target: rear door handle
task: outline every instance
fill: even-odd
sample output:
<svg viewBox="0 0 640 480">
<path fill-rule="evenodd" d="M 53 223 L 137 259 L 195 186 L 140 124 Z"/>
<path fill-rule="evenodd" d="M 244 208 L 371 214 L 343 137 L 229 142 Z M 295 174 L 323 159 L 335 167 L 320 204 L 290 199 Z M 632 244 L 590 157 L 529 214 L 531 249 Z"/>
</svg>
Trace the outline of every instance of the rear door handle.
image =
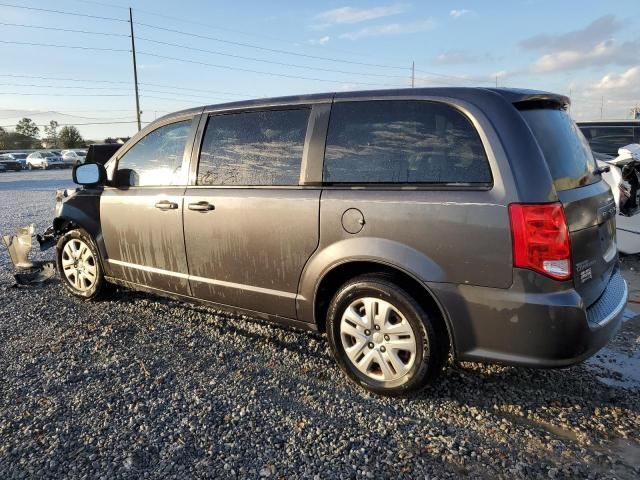
<svg viewBox="0 0 640 480">
<path fill-rule="evenodd" d="M 215 206 L 205 201 L 200 201 L 200 202 L 188 204 L 188 209 L 194 211 L 205 212 L 215 210 Z"/>
<path fill-rule="evenodd" d="M 167 200 L 163 200 L 156 203 L 155 204 L 155 208 L 157 208 L 161 210 L 171 210 L 178 209 L 178 204 L 174 202 L 171 202 Z"/>
</svg>

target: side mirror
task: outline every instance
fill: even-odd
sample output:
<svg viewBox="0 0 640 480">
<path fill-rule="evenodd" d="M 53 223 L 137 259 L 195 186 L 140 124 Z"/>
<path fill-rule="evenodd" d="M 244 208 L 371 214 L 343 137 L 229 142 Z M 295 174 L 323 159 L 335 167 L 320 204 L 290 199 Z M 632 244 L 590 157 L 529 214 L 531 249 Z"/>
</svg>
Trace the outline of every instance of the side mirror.
<svg viewBox="0 0 640 480">
<path fill-rule="evenodd" d="M 74 167 L 72 175 L 74 183 L 85 186 L 94 186 L 103 183 L 106 179 L 106 172 L 103 165 L 98 164 L 83 164 Z"/>
</svg>

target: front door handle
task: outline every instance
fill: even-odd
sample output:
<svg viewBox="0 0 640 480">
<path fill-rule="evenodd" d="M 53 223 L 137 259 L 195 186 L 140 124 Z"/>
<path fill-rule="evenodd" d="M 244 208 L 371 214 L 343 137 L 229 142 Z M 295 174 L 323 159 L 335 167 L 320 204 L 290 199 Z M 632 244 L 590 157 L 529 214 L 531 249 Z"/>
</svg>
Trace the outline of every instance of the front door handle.
<svg viewBox="0 0 640 480">
<path fill-rule="evenodd" d="M 161 210 L 171 210 L 178 209 L 178 204 L 174 202 L 171 202 L 167 200 L 163 200 L 156 203 L 155 204 L 155 208 L 157 208 Z"/>
<path fill-rule="evenodd" d="M 200 202 L 188 204 L 188 209 L 194 211 L 205 212 L 215 210 L 215 206 L 205 201 L 200 201 Z"/>
</svg>

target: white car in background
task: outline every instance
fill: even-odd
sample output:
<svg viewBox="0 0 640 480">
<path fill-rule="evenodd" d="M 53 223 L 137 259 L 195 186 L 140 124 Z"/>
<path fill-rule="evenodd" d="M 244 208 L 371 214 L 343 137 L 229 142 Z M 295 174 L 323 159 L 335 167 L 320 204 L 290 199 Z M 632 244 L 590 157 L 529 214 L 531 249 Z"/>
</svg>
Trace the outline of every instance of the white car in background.
<svg viewBox="0 0 640 480">
<path fill-rule="evenodd" d="M 83 164 L 86 158 L 86 151 L 80 150 L 62 150 L 61 154 L 63 162 L 66 164 L 73 166 Z"/>
<path fill-rule="evenodd" d="M 65 168 L 68 166 L 63 161 L 61 157 L 56 154 L 52 152 L 46 151 L 40 151 L 29 154 L 26 160 L 27 168 L 30 170 L 37 168 L 47 169 L 52 168 Z"/>
<path fill-rule="evenodd" d="M 633 214 L 640 209 L 640 144 L 632 144 L 618 149 L 618 157 L 608 157 L 602 154 L 596 156 L 596 162 L 599 168 L 605 170 L 608 166 L 609 170 L 602 173 L 602 178 L 610 185 L 616 204 L 617 209 L 619 213 L 616 217 L 616 233 L 618 250 L 625 254 L 640 254 L 640 215 Z"/>
</svg>

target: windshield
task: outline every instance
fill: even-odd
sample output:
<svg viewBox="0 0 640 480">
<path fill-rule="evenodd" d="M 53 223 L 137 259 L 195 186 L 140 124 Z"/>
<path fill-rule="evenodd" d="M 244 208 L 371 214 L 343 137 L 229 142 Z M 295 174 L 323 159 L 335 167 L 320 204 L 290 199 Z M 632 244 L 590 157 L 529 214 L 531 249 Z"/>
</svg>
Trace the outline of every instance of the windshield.
<svg viewBox="0 0 640 480">
<path fill-rule="evenodd" d="M 582 133 L 570 116 L 562 109 L 530 109 L 521 111 L 522 116 L 524 117 L 533 133 L 544 155 L 554 182 L 555 187 L 558 191 L 571 189 L 590 184 L 599 180 L 598 176 L 594 173 L 596 166 L 590 146 Z"/>
</svg>

